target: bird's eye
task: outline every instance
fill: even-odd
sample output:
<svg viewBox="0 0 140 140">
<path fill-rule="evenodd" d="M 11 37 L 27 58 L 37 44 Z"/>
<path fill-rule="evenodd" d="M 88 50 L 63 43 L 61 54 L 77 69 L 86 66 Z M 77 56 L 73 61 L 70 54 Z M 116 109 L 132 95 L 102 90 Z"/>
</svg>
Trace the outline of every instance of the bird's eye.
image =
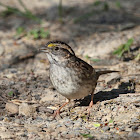
<svg viewBox="0 0 140 140">
<path fill-rule="evenodd" d="M 55 47 L 55 50 L 59 50 L 59 47 Z"/>
</svg>

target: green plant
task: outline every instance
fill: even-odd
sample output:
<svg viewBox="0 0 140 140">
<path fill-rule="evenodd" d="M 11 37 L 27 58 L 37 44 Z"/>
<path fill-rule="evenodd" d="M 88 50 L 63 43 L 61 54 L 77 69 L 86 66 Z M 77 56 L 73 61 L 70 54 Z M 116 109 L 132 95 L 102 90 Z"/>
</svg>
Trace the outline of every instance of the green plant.
<svg viewBox="0 0 140 140">
<path fill-rule="evenodd" d="M 95 6 L 99 6 L 101 3 L 101 1 L 97 0 L 92 4 Z"/>
<path fill-rule="evenodd" d="M 50 36 L 50 32 L 48 30 L 46 31 L 42 28 L 38 29 L 34 29 L 30 30 L 27 34 L 28 37 L 33 37 L 33 39 L 46 38 L 48 38 Z"/>
<path fill-rule="evenodd" d="M 108 11 L 109 9 L 109 4 L 106 2 L 104 2 L 103 9 L 103 11 Z"/>
<path fill-rule="evenodd" d="M 116 1 L 115 5 L 116 3 L 116 7 L 121 8 L 122 8 L 120 1 Z"/>
<path fill-rule="evenodd" d="M 112 118 L 109 122 L 109 123 L 113 123 L 113 122 Z"/>
<path fill-rule="evenodd" d="M 44 28 L 34 29 L 33 29 L 29 31 L 25 30 L 26 29 L 22 27 L 18 27 L 16 30 L 16 37 L 21 36 L 21 35 L 26 36 L 30 38 L 37 39 L 43 38 L 47 38 L 51 35 L 50 34 L 49 30 L 45 30 Z"/>
<path fill-rule="evenodd" d="M 13 96 L 14 92 L 12 91 L 11 90 L 8 94 L 9 96 Z"/>
<path fill-rule="evenodd" d="M 126 43 L 119 46 L 118 49 L 113 52 L 113 54 L 119 56 L 117 57 L 122 57 L 125 52 L 130 52 L 130 48 L 133 43 L 134 40 L 131 38 L 129 39 L 128 39 Z"/>
<path fill-rule="evenodd" d="M 26 17 L 27 18 L 38 21 L 39 22 L 41 22 L 41 20 L 37 17 L 31 13 L 32 12 L 28 10 L 21 0 L 18 0 L 19 4 L 24 8 L 24 11 L 21 11 L 20 9 L 6 5 L 0 2 L 0 6 L 2 6 L 6 8 L 7 9 L 3 11 L 1 15 L 5 17 L 10 15 L 13 14 L 14 14 Z"/>
<path fill-rule="evenodd" d="M 25 33 L 25 29 L 22 27 L 18 27 L 16 30 L 16 35 L 18 36 L 22 34 L 24 31 Z"/>
<path fill-rule="evenodd" d="M 59 0 L 58 12 L 59 16 L 59 20 L 62 24 L 62 21 L 63 23 L 62 18 L 63 9 L 62 4 L 62 0 Z"/>
<path fill-rule="evenodd" d="M 94 137 L 90 134 L 79 133 L 85 138 L 92 138 Z"/>
<path fill-rule="evenodd" d="M 91 61 L 96 62 L 102 61 L 99 59 L 95 59 L 91 58 Z"/>
<path fill-rule="evenodd" d="M 85 58 L 91 61 L 95 62 L 99 62 L 101 60 L 99 59 L 94 59 L 90 57 L 87 55 L 86 54 Z"/>
<path fill-rule="evenodd" d="M 102 126 L 98 123 L 94 123 L 94 125 L 93 123 L 94 127 L 98 127 Z"/>
</svg>

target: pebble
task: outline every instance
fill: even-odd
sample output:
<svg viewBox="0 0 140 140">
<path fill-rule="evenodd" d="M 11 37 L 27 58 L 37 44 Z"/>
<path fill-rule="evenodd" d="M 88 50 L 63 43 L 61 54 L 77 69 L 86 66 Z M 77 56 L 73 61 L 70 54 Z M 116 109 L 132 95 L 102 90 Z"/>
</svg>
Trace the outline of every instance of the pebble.
<svg viewBox="0 0 140 140">
<path fill-rule="evenodd" d="M 9 131 L 4 132 L 6 131 L 0 131 L 0 135 L 1 139 L 10 139 L 11 137 L 11 139 L 15 137 L 14 134 Z"/>
<path fill-rule="evenodd" d="M 0 56 L 3 55 L 4 51 L 4 45 L 3 47 L 0 43 Z"/>
<path fill-rule="evenodd" d="M 131 121 L 131 123 L 134 123 L 138 121 L 138 119 L 136 118 L 132 118 Z"/>
<path fill-rule="evenodd" d="M 105 126 L 101 129 L 104 131 L 106 131 L 110 130 L 110 127 L 109 126 Z"/>
<path fill-rule="evenodd" d="M 32 106 L 27 104 L 28 103 L 22 103 L 19 107 L 19 114 L 21 114 L 27 116 L 33 116 L 36 111 L 36 108 Z"/>
<path fill-rule="evenodd" d="M 123 126 L 122 126 L 118 129 L 121 131 L 125 131 L 125 127 Z"/>
<path fill-rule="evenodd" d="M 136 126 L 132 126 L 132 131 L 134 131 L 138 130 L 139 125 L 134 125 Z"/>
<path fill-rule="evenodd" d="M 75 122 L 74 127 L 79 127 L 77 128 L 82 127 L 82 125 L 79 121 L 78 123 L 76 123 Z"/>
<path fill-rule="evenodd" d="M 5 105 L 6 110 L 7 110 L 12 113 L 15 114 L 19 112 L 19 106 L 15 104 L 11 103 L 6 103 L 6 107 Z"/>
<path fill-rule="evenodd" d="M 61 135 L 64 136 L 68 134 L 68 131 L 65 131 L 61 132 Z"/>
<path fill-rule="evenodd" d="M 128 137 L 135 138 L 140 138 L 140 133 L 134 132 L 129 132 Z"/>
<path fill-rule="evenodd" d="M 70 133 L 66 134 L 65 138 L 70 139 L 76 136 L 75 135 L 73 132 L 68 132 Z"/>
<path fill-rule="evenodd" d="M 44 118 L 38 117 L 34 120 L 40 122 L 44 120 L 42 119 Z"/>
<path fill-rule="evenodd" d="M 3 116 L 0 116 L 0 121 L 1 121 L 5 118 Z"/>
<path fill-rule="evenodd" d="M 15 123 L 17 124 L 21 124 L 21 120 L 19 119 L 15 119 Z"/>
<path fill-rule="evenodd" d="M 129 128 L 128 125 L 125 129 L 125 131 L 131 132 L 132 130 L 132 128 Z"/>
</svg>

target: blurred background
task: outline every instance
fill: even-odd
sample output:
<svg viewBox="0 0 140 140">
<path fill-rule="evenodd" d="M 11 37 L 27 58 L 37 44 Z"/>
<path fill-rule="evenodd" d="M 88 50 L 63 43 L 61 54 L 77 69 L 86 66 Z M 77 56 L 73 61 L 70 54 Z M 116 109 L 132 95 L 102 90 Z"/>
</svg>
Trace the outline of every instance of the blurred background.
<svg viewBox="0 0 140 140">
<path fill-rule="evenodd" d="M 138 0 L 97 0 L 86 0 L 88 1 L 80 0 L 75 1 L 73 0 L 36 0 L 32 1 L 26 0 L 1 0 L 0 3 L 0 69 L 4 69 L 12 66 L 20 63 L 33 57 L 41 57 L 41 59 L 44 59 L 45 55 L 41 56 L 38 53 L 38 48 L 42 45 L 46 44 L 49 40 L 61 40 L 67 42 L 75 50 L 77 55 L 85 59 L 91 63 L 109 63 L 114 64 L 119 63 L 120 60 L 125 61 L 134 60 L 139 61 L 140 57 L 139 51 L 140 25 L 140 1 Z M 106 58 L 106 62 L 104 62 L 104 58 Z M 29 67 L 34 64 L 31 63 Z M 29 64 L 29 61 L 25 62 Z"/>
</svg>

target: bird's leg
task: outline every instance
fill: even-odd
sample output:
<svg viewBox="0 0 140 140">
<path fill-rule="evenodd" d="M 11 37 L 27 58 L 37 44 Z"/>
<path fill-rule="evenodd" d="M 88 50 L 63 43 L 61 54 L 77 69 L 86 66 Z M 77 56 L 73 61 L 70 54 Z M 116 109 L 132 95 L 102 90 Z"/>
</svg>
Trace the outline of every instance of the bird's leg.
<svg viewBox="0 0 140 140">
<path fill-rule="evenodd" d="M 54 113 L 54 118 L 57 116 L 61 117 L 60 116 L 60 110 L 70 102 L 70 99 L 68 99 L 68 102 L 64 103 L 60 108 L 59 106 L 59 110 L 58 108 Z"/>
<path fill-rule="evenodd" d="M 91 94 L 91 99 L 88 109 L 88 115 L 90 115 L 90 111 L 93 105 L 93 101 L 94 93 Z"/>
</svg>

